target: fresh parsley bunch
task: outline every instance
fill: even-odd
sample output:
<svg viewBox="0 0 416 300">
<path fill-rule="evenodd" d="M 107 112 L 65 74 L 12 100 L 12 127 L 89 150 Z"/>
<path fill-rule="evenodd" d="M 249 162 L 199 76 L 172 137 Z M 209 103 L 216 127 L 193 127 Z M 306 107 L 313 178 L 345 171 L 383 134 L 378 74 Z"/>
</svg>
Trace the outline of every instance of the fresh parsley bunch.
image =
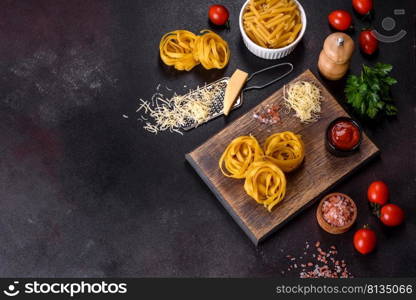
<svg viewBox="0 0 416 300">
<path fill-rule="evenodd" d="M 388 75 L 392 69 L 392 65 L 380 63 L 378 63 L 373 67 L 363 65 L 360 76 L 350 75 L 347 80 L 345 90 L 347 101 L 360 115 L 374 119 L 379 113 L 383 112 L 387 115 L 394 115 L 397 113 L 397 109 L 390 95 L 390 87 L 398 81 Z"/>
</svg>

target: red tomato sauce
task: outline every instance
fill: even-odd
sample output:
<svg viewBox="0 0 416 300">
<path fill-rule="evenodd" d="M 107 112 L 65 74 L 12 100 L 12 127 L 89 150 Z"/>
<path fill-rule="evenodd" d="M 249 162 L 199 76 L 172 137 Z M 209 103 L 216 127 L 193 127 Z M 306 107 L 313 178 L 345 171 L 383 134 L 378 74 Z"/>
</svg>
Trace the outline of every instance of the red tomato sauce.
<svg viewBox="0 0 416 300">
<path fill-rule="evenodd" d="M 357 126 L 353 122 L 347 121 L 339 121 L 333 125 L 329 133 L 329 137 L 332 144 L 337 148 L 343 150 L 350 150 L 355 147 L 358 143 L 360 139 L 360 132 Z"/>
</svg>

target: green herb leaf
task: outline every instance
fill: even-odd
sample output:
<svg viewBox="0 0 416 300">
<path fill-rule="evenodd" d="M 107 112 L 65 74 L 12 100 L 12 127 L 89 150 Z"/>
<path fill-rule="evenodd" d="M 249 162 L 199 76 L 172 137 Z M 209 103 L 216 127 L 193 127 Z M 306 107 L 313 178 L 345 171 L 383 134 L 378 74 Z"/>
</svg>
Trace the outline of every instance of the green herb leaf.
<svg viewBox="0 0 416 300">
<path fill-rule="evenodd" d="M 397 114 L 397 107 L 390 103 L 393 101 L 390 95 L 390 86 L 398 82 L 396 79 L 387 75 L 392 71 L 392 66 L 388 64 L 378 63 L 373 67 L 363 65 L 360 76 L 350 75 L 347 79 L 345 90 L 347 101 L 359 114 L 374 119 L 379 113 L 383 112 L 387 115 L 393 115 Z"/>
<path fill-rule="evenodd" d="M 392 69 L 393 68 L 392 65 L 388 64 L 381 63 L 377 63 L 374 68 L 374 70 L 378 73 L 382 75 L 387 75 Z"/>
<path fill-rule="evenodd" d="M 397 80 L 395 78 L 391 77 L 387 76 L 389 77 L 384 78 L 383 81 L 384 82 L 389 85 L 392 85 L 397 83 Z"/>
<path fill-rule="evenodd" d="M 398 110 L 397 110 L 396 106 L 392 105 L 388 104 L 390 105 L 386 105 L 386 114 L 391 116 L 392 115 L 396 115 Z"/>
</svg>

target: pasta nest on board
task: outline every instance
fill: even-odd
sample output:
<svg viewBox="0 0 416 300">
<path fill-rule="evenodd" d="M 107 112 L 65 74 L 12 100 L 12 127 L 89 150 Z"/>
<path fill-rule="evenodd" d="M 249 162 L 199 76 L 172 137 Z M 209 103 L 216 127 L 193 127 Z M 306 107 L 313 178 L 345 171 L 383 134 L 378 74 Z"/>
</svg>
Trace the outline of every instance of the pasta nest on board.
<svg viewBox="0 0 416 300">
<path fill-rule="evenodd" d="M 221 171 L 225 176 L 240 179 L 245 178 L 247 170 L 252 163 L 260 159 L 264 156 L 264 153 L 257 140 L 257 139 L 252 136 L 241 136 L 234 139 L 227 147 L 221 157 L 219 161 L 219 166 Z"/>
<path fill-rule="evenodd" d="M 241 136 L 234 139 L 226 148 L 219 161 L 219 167 L 222 173 L 228 177 L 240 179 L 245 179 L 244 186 L 245 192 L 258 203 L 263 205 L 269 212 L 286 196 L 286 181 L 285 172 L 290 172 L 298 168 L 304 159 L 305 153 L 304 144 L 300 136 L 288 131 L 271 135 L 266 140 L 262 149 L 256 138 L 252 136 Z"/>
<path fill-rule="evenodd" d="M 278 133 L 272 135 L 267 138 L 264 147 L 264 151 L 266 156 L 275 164 L 279 167 L 285 172 L 290 172 L 294 170 L 299 167 L 303 160 L 305 155 L 305 151 L 303 142 L 299 136 L 289 131 Z"/>
</svg>

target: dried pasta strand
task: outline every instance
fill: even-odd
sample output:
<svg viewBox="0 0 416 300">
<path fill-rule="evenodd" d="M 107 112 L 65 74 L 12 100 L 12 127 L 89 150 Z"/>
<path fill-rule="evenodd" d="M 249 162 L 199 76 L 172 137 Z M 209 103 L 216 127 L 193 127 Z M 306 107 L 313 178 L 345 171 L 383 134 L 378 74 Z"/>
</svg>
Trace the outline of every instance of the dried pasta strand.
<svg viewBox="0 0 416 300">
<path fill-rule="evenodd" d="M 264 155 L 263 151 L 258 142 L 253 136 L 241 136 L 234 139 L 227 147 L 221 157 L 219 161 L 219 167 L 221 171 L 225 176 L 240 179 L 245 178 L 247 170 L 252 163 L 257 160 L 261 159 Z"/>
<path fill-rule="evenodd" d="M 282 170 L 272 162 L 266 159 L 264 160 L 254 162 L 247 171 L 244 187 L 246 193 L 258 203 L 262 204 L 270 213 L 274 206 L 278 204 L 284 197 L 286 192 L 286 179 Z"/>
<path fill-rule="evenodd" d="M 227 64 L 229 60 L 230 56 L 230 52 L 229 48 L 228 43 L 224 40 L 217 34 L 209 30 L 202 30 L 200 35 L 197 40 L 195 44 L 195 49 L 194 54 L 206 70 L 214 68 L 220 69 L 224 68 Z"/>
<path fill-rule="evenodd" d="M 269 136 L 266 140 L 264 146 L 264 150 L 265 154 L 268 159 L 279 167 L 285 172 L 290 172 L 298 168 L 304 159 L 305 153 L 304 143 L 303 142 L 300 135 L 297 135 L 289 131 L 278 133 Z"/>
<path fill-rule="evenodd" d="M 222 69 L 228 64 L 230 56 L 230 50 L 227 42 L 224 40 L 217 34 L 209 30 L 202 30 L 200 37 L 187 30 L 177 30 L 165 34 L 162 38 L 159 45 L 160 57 L 165 64 L 171 66 L 178 70 L 190 70 L 200 63 L 207 69 L 217 68 L 218 69 Z"/>
<path fill-rule="evenodd" d="M 160 56 L 162 60 L 166 65 L 173 66 L 178 70 L 184 70 L 189 71 L 199 63 L 194 57 L 193 51 L 197 36 L 190 31 L 182 30 L 177 30 L 165 34 L 162 38 L 160 42 L 159 48 L 160 52 Z"/>
<path fill-rule="evenodd" d="M 262 204 L 270 212 L 285 197 L 286 191 L 286 178 L 284 172 L 291 172 L 300 166 L 304 159 L 305 153 L 305 148 L 301 136 L 290 131 L 286 131 L 271 135 L 266 140 L 263 149 L 261 149 L 258 142 L 253 136 L 241 136 L 234 139 L 226 148 L 219 161 L 219 167 L 221 171 L 225 176 L 239 179 L 245 178 L 244 189 L 248 195 L 258 203 Z"/>
</svg>

